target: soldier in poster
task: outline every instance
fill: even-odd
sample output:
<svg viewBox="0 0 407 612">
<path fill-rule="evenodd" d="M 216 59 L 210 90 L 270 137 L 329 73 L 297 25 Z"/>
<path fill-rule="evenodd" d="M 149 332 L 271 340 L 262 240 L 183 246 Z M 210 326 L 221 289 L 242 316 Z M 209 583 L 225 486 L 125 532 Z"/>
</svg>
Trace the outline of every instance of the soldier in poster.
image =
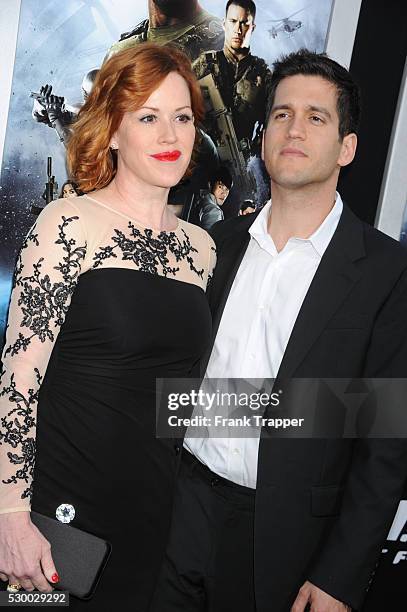
<svg viewBox="0 0 407 612">
<path fill-rule="evenodd" d="M 164 44 L 171 42 L 181 46 L 189 55 L 193 61 L 202 53 L 209 50 L 222 48 L 224 37 L 221 20 L 208 12 L 201 7 L 197 0 L 149 0 L 148 7 L 149 17 L 138 24 L 134 29 L 129 32 L 122 34 L 119 41 L 113 44 L 108 53 L 107 57 L 118 51 L 146 41 Z"/>
<path fill-rule="evenodd" d="M 193 67 L 202 89 L 206 103 L 207 111 L 205 126 L 207 131 L 217 146 L 222 162 L 229 163 L 239 190 L 239 196 L 251 198 L 256 188 L 253 178 L 247 168 L 249 158 L 260 156 L 260 145 L 264 119 L 264 111 L 268 84 L 271 74 L 266 61 L 252 54 L 250 50 L 251 37 L 255 27 L 256 4 L 252 0 L 227 0 L 224 23 L 225 41 L 223 50 L 204 53 L 194 62 Z"/>
</svg>

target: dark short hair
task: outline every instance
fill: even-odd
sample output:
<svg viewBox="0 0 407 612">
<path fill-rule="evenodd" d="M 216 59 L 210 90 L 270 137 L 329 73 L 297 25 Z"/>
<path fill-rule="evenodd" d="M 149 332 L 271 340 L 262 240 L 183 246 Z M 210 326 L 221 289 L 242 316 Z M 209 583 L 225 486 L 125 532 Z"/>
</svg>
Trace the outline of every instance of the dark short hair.
<svg viewBox="0 0 407 612">
<path fill-rule="evenodd" d="M 253 0 L 228 0 L 225 10 L 225 14 L 227 14 L 228 10 L 231 5 L 236 5 L 246 10 L 250 13 L 253 18 L 253 22 L 254 21 L 256 14 L 256 6 Z"/>
<path fill-rule="evenodd" d="M 212 189 L 217 181 L 221 182 L 230 190 L 233 184 L 232 176 L 229 170 L 226 166 L 221 166 L 216 170 L 215 170 L 210 180 L 210 188 Z"/>
<path fill-rule="evenodd" d="M 339 134 L 341 139 L 349 133 L 358 133 L 361 109 L 361 100 L 359 87 L 347 69 L 323 53 L 317 53 L 303 48 L 298 51 L 284 56 L 273 64 L 274 70 L 270 82 L 266 115 L 266 123 L 273 107 L 277 86 L 284 78 L 297 75 L 314 76 L 319 76 L 336 86 L 337 94 L 337 110 L 339 118 Z"/>
</svg>

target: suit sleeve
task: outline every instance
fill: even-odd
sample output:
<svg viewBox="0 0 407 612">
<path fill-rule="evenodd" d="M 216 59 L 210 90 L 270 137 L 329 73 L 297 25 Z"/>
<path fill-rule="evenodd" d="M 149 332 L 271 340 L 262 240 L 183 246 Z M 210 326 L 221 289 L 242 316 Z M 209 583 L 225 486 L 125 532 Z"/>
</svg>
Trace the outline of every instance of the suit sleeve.
<svg viewBox="0 0 407 612">
<path fill-rule="evenodd" d="M 334 597 L 350 605 L 355 609 L 360 608 L 376 569 L 382 546 L 385 541 L 405 485 L 407 477 L 407 441 L 403 439 L 355 439 L 351 465 L 345 489 L 341 513 L 331 530 L 321 552 L 308 573 L 308 580 Z M 389 378 L 407 378 L 407 270 L 400 277 L 378 315 L 372 333 L 365 364 L 364 377 Z"/>
</svg>

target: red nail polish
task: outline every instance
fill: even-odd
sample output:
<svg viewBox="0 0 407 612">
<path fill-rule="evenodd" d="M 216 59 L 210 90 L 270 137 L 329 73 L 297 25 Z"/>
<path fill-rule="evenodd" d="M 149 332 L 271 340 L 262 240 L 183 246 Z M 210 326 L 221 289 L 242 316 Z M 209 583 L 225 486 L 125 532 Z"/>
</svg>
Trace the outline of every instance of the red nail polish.
<svg viewBox="0 0 407 612">
<path fill-rule="evenodd" d="M 59 582 L 60 579 L 58 573 L 55 572 L 52 576 L 51 579 L 52 582 L 55 583 Z"/>
</svg>

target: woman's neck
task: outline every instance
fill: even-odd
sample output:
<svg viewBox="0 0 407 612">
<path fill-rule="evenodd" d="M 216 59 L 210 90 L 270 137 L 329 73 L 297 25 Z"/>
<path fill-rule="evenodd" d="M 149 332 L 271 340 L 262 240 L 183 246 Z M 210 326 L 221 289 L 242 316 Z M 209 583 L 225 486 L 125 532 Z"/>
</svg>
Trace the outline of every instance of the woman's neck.
<svg viewBox="0 0 407 612">
<path fill-rule="evenodd" d="M 155 186 L 132 179 L 127 179 L 116 176 L 107 187 L 95 193 L 96 198 L 114 208 L 123 214 L 127 215 L 139 222 L 141 225 L 162 231 L 170 231 L 176 228 L 178 224 L 176 217 L 167 206 L 169 188 Z"/>
</svg>

